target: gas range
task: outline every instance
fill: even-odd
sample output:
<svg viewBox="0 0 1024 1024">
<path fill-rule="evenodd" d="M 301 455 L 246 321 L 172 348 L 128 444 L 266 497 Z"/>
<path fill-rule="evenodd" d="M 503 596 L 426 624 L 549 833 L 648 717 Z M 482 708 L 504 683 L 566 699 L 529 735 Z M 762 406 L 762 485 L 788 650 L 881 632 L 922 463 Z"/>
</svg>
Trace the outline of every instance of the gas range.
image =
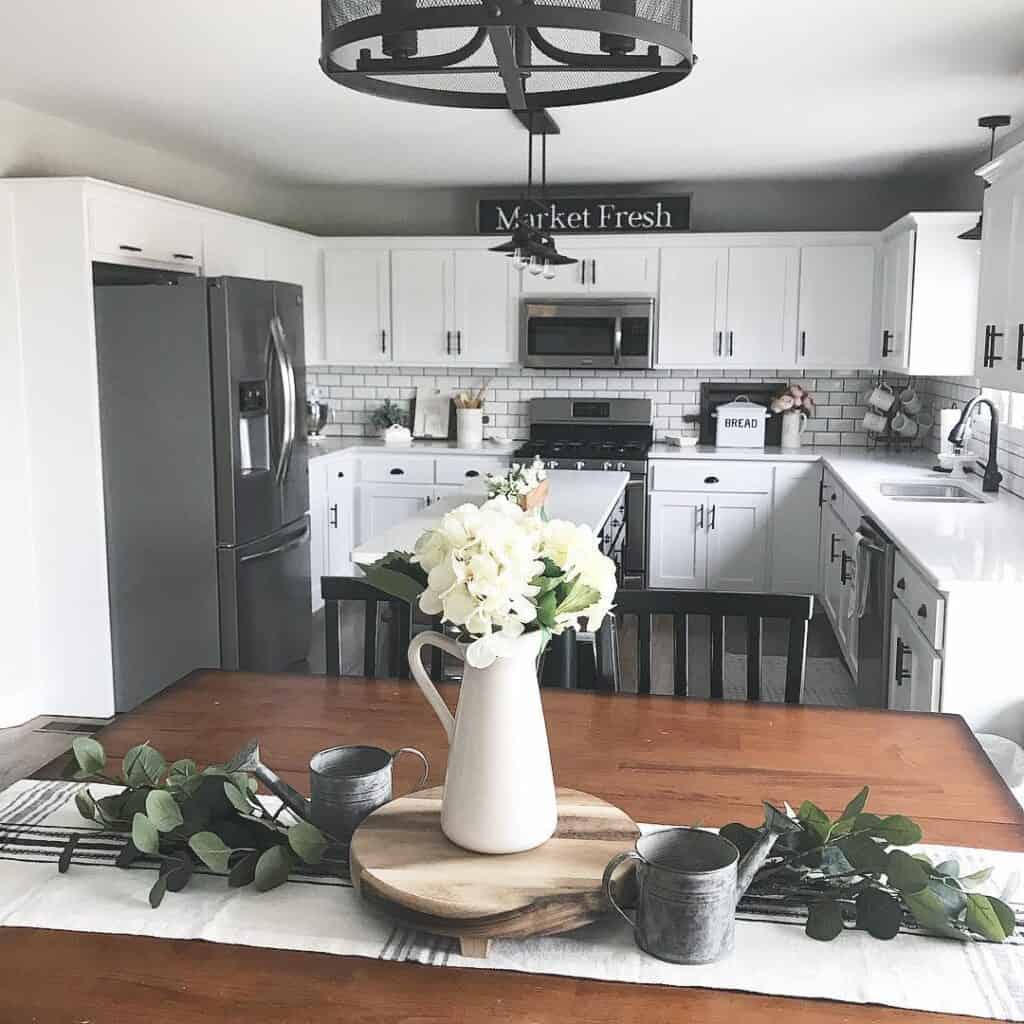
<svg viewBox="0 0 1024 1024">
<path fill-rule="evenodd" d="M 514 457 L 522 461 L 530 462 L 536 457 L 541 458 L 546 469 L 624 471 L 633 474 L 642 474 L 646 472 L 646 455 L 650 444 L 618 444 L 613 442 L 591 443 L 565 439 L 548 441 L 530 441 L 515 451 Z"/>
</svg>

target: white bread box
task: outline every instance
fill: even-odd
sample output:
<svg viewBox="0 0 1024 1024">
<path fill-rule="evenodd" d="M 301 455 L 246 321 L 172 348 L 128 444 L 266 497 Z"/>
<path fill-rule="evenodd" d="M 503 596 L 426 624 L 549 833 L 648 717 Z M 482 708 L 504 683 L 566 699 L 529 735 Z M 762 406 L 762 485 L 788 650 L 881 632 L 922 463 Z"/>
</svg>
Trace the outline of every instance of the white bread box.
<svg viewBox="0 0 1024 1024">
<path fill-rule="evenodd" d="M 718 406 L 712 414 L 716 419 L 716 446 L 721 447 L 746 448 L 763 448 L 765 444 L 766 420 L 770 414 L 767 408 L 752 402 L 746 395 L 740 395 L 733 401 Z"/>
</svg>

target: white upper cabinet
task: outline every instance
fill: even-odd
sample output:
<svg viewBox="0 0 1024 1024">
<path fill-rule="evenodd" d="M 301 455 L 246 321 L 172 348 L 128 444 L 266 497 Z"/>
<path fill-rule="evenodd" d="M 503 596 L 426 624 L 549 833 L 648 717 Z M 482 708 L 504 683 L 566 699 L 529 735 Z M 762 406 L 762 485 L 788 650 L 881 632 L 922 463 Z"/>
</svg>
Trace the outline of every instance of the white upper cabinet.
<svg viewBox="0 0 1024 1024">
<path fill-rule="evenodd" d="M 268 230 L 265 225 L 239 218 L 225 216 L 209 218 L 204 225 L 204 274 L 209 277 L 231 276 L 255 279 L 266 279 Z"/>
<path fill-rule="evenodd" d="M 746 367 L 787 367 L 795 364 L 799 258 L 799 250 L 794 247 L 745 246 L 729 249 L 727 314 L 722 356 L 732 365 Z"/>
<path fill-rule="evenodd" d="M 197 272 L 203 267 L 203 230 L 198 211 L 181 204 L 112 187 L 90 185 L 87 191 L 88 200 L 89 246 L 93 257 L 101 261 L 129 264 L 156 263 Z"/>
<path fill-rule="evenodd" d="M 303 290 L 305 349 L 306 363 L 318 363 L 324 361 L 323 314 L 323 280 L 320 248 L 314 239 L 293 232 L 268 229 L 266 253 L 266 277 L 271 280 L 300 285 Z"/>
<path fill-rule="evenodd" d="M 454 254 L 454 326 L 456 334 L 456 355 L 459 362 L 466 365 L 487 367 L 514 364 L 518 357 L 516 322 L 516 309 L 518 298 L 518 276 L 509 259 L 484 250 L 457 250 Z"/>
<path fill-rule="evenodd" d="M 876 249 L 871 245 L 802 246 L 800 253 L 800 275 L 798 317 L 798 366 L 821 369 L 871 367 L 874 362 L 872 329 L 875 281 Z"/>
<path fill-rule="evenodd" d="M 973 373 L 979 278 L 979 243 L 958 239 L 958 235 L 976 224 L 977 213 L 911 213 L 883 231 L 880 335 L 876 352 L 877 362 L 884 368 L 916 375 L 969 375 Z"/>
<path fill-rule="evenodd" d="M 449 250 L 392 250 L 391 259 L 392 326 L 394 335 L 394 362 L 401 364 L 424 365 L 443 365 L 453 361 L 457 355 L 455 329 L 453 325 L 454 279 L 455 273 L 453 253 Z"/>
<path fill-rule="evenodd" d="M 663 367 L 693 367 L 717 363 L 722 349 L 728 281 L 728 248 L 665 248 L 661 253 L 656 365 Z"/>
<path fill-rule="evenodd" d="M 324 254 L 324 347 L 326 362 L 367 365 L 391 362 L 392 348 L 391 323 L 391 294 L 390 255 L 387 250 L 327 249 Z"/>
<path fill-rule="evenodd" d="M 526 271 L 522 275 L 522 292 L 524 296 L 555 295 L 592 295 L 623 296 L 635 294 L 652 295 L 658 290 L 658 248 L 614 248 L 592 247 L 576 244 L 559 244 L 559 252 L 576 259 L 577 263 L 554 268 L 555 277 L 549 281 L 541 275 L 533 275 Z"/>
</svg>

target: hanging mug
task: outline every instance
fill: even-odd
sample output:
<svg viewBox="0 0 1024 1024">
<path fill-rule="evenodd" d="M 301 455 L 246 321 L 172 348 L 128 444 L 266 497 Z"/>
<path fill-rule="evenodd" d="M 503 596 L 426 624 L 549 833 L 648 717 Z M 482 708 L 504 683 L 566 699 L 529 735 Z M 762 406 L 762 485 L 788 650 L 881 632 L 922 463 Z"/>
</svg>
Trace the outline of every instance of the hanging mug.
<svg viewBox="0 0 1024 1024">
<path fill-rule="evenodd" d="M 868 397 L 868 404 L 877 411 L 884 413 L 889 411 L 896 401 L 896 395 L 892 387 L 883 382 L 877 385 L 871 392 Z"/>
</svg>

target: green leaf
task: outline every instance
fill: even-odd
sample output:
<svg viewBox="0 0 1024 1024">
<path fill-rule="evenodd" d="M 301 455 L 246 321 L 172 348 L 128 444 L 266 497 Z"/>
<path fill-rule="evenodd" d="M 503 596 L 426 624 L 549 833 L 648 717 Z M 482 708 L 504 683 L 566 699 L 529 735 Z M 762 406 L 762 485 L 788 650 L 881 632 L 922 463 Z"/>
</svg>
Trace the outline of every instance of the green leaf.
<svg viewBox="0 0 1024 1024">
<path fill-rule="evenodd" d="M 935 871 L 939 874 L 943 875 L 947 877 L 958 878 L 960 873 L 960 868 L 959 863 L 955 860 L 947 860 L 941 862 L 935 866 Z"/>
<path fill-rule="evenodd" d="M 583 583 L 582 579 L 578 577 L 563 600 L 558 605 L 555 610 L 556 616 L 577 614 L 596 604 L 600 599 L 600 591 Z"/>
<path fill-rule="evenodd" d="M 882 819 L 878 816 L 869 812 L 857 814 L 854 823 L 853 830 L 858 831 L 868 831 L 874 833 L 874 831 L 881 823 Z"/>
<path fill-rule="evenodd" d="M 147 743 L 144 743 L 133 747 L 124 755 L 122 770 L 124 779 L 131 787 L 152 786 L 158 785 L 165 768 L 165 761 L 162 755 Z"/>
<path fill-rule="evenodd" d="M 837 844 L 830 844 L 820 852 L 820 862 L 819 869 L 824 875 L 847 874 L 855 868 Z"/>
<path fill-rule="evenodd" d="M 416 602 L 425 589 L 424 585 L 404 572 L 381 564 L 384 560 L 382 559 L 363 568 L 367 581 L 372 585 L 394 597 L 411 604 Z"/>
<path fill-rule="evenodd" d="M 288 829 L 287 839 L 291 848 L 305 863 L 315 864 L 320 863 L 328 844 L 327 840 L 319 829 L 306 821 L 300 821 Z"/>
<path fill-rule="evenodd" d="M 93 775 L 102 771 L 106 764 L 105 752 L 101 744 L 91 737 L 76 737 L 71 747 L 80 772 L 85 775 Z"/>
<path fill-rule="evenodd" d="M 255 869 L 255 885 L 258 891 L 267 891 L 280 885 L 286 881 L 294 865 L 294 857 L 286 846 L 276 845 L 264 851 L 260 856 Z"/>
<path fill-rule="evenodd" d="M 194 871 L 192 860 L 186 853 L 182 852 L 180 856 L 171 857 L 166 859 L 162 868 L 161 872 L 165 879 L 168 891 L 175 892 L 180 891 L 185 888 L 192 876 Z"/>
<path fill-rule="evenodd" d="M 219 872 L 223 872 L 227 870 L 229 858 L 232 852 L 215 833 L 208 831 L 201 831 L 191 836 L 188 841 L 188 846 L 205 865 L 212 870 Z"/>
<path fill-rule="evenodd" d="M 142 856 L 141 852 L 137 849 L 132 841 L 128 840 L 120 850 L 114 864 L 120 868 L 127 868 Z"/>
<path fill-rule="evenodd" d="M 75 797 L 76 808 L 82 816 L 88 820 L 95 820 L 97 812 L 96 803 L 87 789 L 83 789 L 76 792 Z"/>
<path fill-rule="evenodd" d="M 1004 921 L 996 910 L 990 898 L 984 895 L 976 893 L 966 894 L 967 908 L 965 923 L 968 929 L 984 938 L 994 942 L 1002 942 L 1013 931 L 1008 932 L 1004 927 Z"/>
<path fill-rule="evenodd" d="M 805 928 L 805 932 L 809 937 L 822 941 L 830 941 L 836 938 L 843 930 L 843 918 L 840 904 L 834 900 L 827 899 L 814 904 L 811 908 Z"/>
<path fill-rule="evenodd" d="M 930 876 L 928 869 L 918 860 L 899 850 L 895 850 L 888 853 L 886 872 L 890 886 L 899 890 L 905 898 L 908 894 L 921 892 L 927 887 Z"/>
<path fill-rule="evenodd" d="M 156 909 L 161 904 L 168 887 L 167 876 L 161 875 L 154 884 L 151 889 L 149 895 L 149 901 L 151 908 Z"/>
<path fill-rule="evenodd" d="M 179 776 L 188 777 L 198 774 L 198 768 L 197 763 L 192 759 L 186 758 L 177 760 L 170 765 L 169 774 Z"/>
<path fill-rule="evenodd" d="M 928 885 L 928 890 L 935 894 L 945 909 L 948 917 L 952 920 L 958 919 L 962 913 L 966 904 L 966 896 L 955 882 L 947 882 L 940 878 L 930 878 Z"/>
<path fill-rule="evenodd" d="M 873 834 L 888 841 L 891 845 L 900 846 L 910 845 L 921 841 L 922 832 L 919 826 L 907 817 L 900 815 L 892 815 L 881 820 L 872 830 Z"/>
<path fill-rule="evenodd" d="M 1006 936 L 1011 937 L 1015 933 L 1016 927 L 1016 919 L 1015 914 L 1012 908 L 1001 900 L 989 895 L 988 900 L 994 912 L 998 918 Z"/>
<path fill-rule="evenodd" d="M 146 797 L 146 816 L 159 832 L 169 832 L 183 824 L 183 818 L 179 806 L 171 794 L 163 790 L 151 790 Z"/>
<path fill-rule="evenodd" d="M 247 798 L 232 781 L 225 780 L 223 784 L 224 792 L 227 798 L 239 813 L 249 815 L 252 810 L 252 806 Z"/>
<path fill-rule="evenodd" d="M 549 629 L 555 625 L 555 613 L 557 602 L 556 592 L 552 590 L 540 596 L 537 601 L 536 612 L 538 624 Z"/>
<path fill-rule="evenodd" d="M 798 820 L 811 831 L 823 842 L 827 839 L 831 822 L 829 818 L 823 811 L 810 801 L 803 801 L 797 813 Z"/>
<path fill-rule="evenodd" d="M 159 834 L 153 824 L 144 813 L 136 813 L 132 820 L 132 841 L 135 847 L 142 853 L 154 855 L 159 852 Z"/>
<path fill-rule="evenodd" d="M 969 936 L 960 929 L 954 927 L 950 921 L 944 905 L 938 896 L 932 891 L 926 888 L 918 892 L 902 894 L 902 899 L 920 926 L 943 937 L 952 938 L 962 941 L 969 941 Z"/>
<path fill-rule="evenodd" d="M 856 796 L 848 803 L 841 816 L 841 819 L 854 819 L 861 814 L 867 801 L 869 793 L 869 786 L 864 786 Z"/>
<path fill-rule="evenodd" d="M 740 823 L 730 823 L 719 829 L 719 835 L 733 843 L 737 848 L 742 856 L 751 848 L 760 836 L 760 831 Z"/>
<path fill-rule="evenodd" d="M 539 588 L 540 595 L 553 590 L 559 586 L 562 581 L 562 577 L 550 577 L 543 575 L 539 575 L 530 580 L 530 585 Z"/>
<path fill-rule="evenodd" d="M 244 887 L 254 881 L 256 867 L 261 854 L 258 850 L 247 853 L 232 866 L 229 873 L 228 884 L 230 888 Z"/>
<path fill-rule="evenodd" d="M 899 900 L 878 889 L 870 888 L 861 892 L 856 899 L 857 916 L 856 921 L 857 927 L 865 930 L 875 938 L 886 940 L 892 939 L 898 934 L 902 921 L 902 910 Z"/>
<path fill-rule="evenodd" d="M 867 835 L 861 834 L 854 834 L 840 839 L 838 846 L 853 868 L 863 873 L 878 874 L 887 872 L 889 865 L 889 857 L 884 848 Z"/>
<path fill-rule="evenodd" d="M 990 866 L 959 878 L 961 885 L 969 889 L 974 888 L 983 884 L 991 877 L 993 870 Z"/>
</svg>

